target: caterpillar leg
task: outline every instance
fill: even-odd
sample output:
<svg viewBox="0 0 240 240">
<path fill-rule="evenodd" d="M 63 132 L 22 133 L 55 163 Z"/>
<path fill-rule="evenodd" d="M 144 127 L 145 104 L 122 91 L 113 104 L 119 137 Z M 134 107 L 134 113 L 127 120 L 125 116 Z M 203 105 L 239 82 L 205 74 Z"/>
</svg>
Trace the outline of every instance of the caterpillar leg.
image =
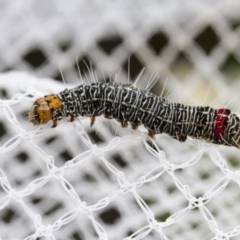
<svg viewBox="0 0 240 240">
<path fill-rule="evenodd" d="M 151 131 L 149 131 L 148 134 L 148 136 L 152 138 L 154 141 L 155 139 L 155 132 Z"/>
<path fill-rule="evenodd" d="M 68 121 L 73 122 L 75 118 L 75 117 L 71 114 L 70 116 L 70 120 Z"/>
<path fill-rule="evenodd" d="M 113 119 L 112 115 L 110 114 L 106 114 L 105 112 L 104 117 L 108 119 Z"/>
<path fill-rule="evenodd" d="M 122 128 L 126 128 L 128 125 L 128 123 L 126 121 L 122 121 L 121 124 Z"/>
<path fill-rule="evenodd" d="M 131 124 L 131 126 L 133 130 L 137 130 L 138 129 L 138 125 Z"/>
<path fill-rule="evenodd" d="M 55 128 L 57 125 L 57 120 L 55 119 L 52 120 L 53 123 L 52 128 Z"/>
<path fill-rule="evenodd" d="M 187 138 L 187 136 L 185 135 L 180 135 L 182 134 L 176 136 L 172 136 L 173 138 L 181 142 L 185 142 Z"/>
<path fill-rule="evenodd" d="M 90 126 L 92 127 L 94 125 L 96 117 L 94 115 L 92 118 L 91 116 L 91 121 Z"/>
</svg>

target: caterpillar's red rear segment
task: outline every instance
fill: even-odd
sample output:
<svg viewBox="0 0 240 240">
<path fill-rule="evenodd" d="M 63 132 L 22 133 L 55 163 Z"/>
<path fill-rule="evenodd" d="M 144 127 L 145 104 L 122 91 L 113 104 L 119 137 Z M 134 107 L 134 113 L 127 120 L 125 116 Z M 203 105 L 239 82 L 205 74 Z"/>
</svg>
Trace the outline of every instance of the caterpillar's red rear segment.
<svg viewBox="0 0 240 240">
<path fill-rule="evenodd" d="M 28 120 L 34 124 L 35 125 L 41 125 L 46 123 L 51 120 L 52 120 L 53 116 L 53 111 L 54 111 L 61 108 L 62 104 L 62 103 L 58 95 L 54 94 L 50 94 L 36 100 L 30 110 L 28 114 Z M 56 126 L 57 122 L 55 121 L 53 121 L 53 126 Z"/>
<path fill-rule="evenodd" d="M 217 139 L 221 138 L 224 134 L 224 132 L 228 119 L 228 115 L 231 113 L 229 109 L 218 109 L 217 112 L 217 114 L 215 118 L 214 125 L 215 129 L 214 127 L 214 137 Z"/>
</svg>

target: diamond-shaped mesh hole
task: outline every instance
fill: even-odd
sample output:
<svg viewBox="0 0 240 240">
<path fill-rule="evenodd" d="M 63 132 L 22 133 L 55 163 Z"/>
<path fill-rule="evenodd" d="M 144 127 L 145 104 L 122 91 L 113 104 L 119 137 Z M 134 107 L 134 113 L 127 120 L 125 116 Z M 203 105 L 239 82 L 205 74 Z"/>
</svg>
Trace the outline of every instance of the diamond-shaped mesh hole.
<svg viewBox="0 0 240 240">
<path fill-rule="evenodd" d="M 59 44 L 60 49 L 64 52 L 68 50 L 71 46 L 72 43 L 69 39 L 68 41 L 64 41 Z"/>
<path fill-rule="evenodd" d="M 40 177 L 42 175 L 42 171 L 38 170 L 37 169 L 34 173 L 33 171 L 32 177 L 33 175 L 33 178 Z"/>
<path fill-rule="evenodd" d="M 31 201 L 33 204 L 37 204 L 41 202 L 42 200 L 42 198 L 38 197 L 32 197 Z"/>
<path fill-rule="evenodd" d="M 153 49 L 156 54 L 160 54 L 162 51 L 167 45 L 169 41 L 168 37 L 164 33 L 160 31 L 160 32 L 155 33 L 151 38 L 149 38 L 148 42 L 149 46 Z"/>
<path fill-rule="evenodd" d="M 119 166 L 123 167 L 126 167 L 128 165 L 126 161 L 123 159 L 121 155 L 117 154 L 116 154 L 112 156 L 114 162 L 115 161 Z"/>
<path fill-rule="evenodd" d="M 91 182 L 96 182 L 95 178 L 90 174 L 89 173 L 85 173 L 83 176 L 84 180 Z"/>
<path fill-rule="evenodd" d="M 24 60 L 29 63 L 32 67 L 37 68 L 41 66 L 47 59 L 47 58 L 43 52 L 43 51 L 38 48 L 34 48 L 25 55 L 23 57 Z"/>
<path fill-rule="evenodd" d="M 205 53 L 209 55 L 214 48 L 219 42 L 220 40 L 219 38 L 211 26 L 208 26 L 194 39 L 197 44 L 203 49 Z"/>
<path fill-rule="evenodd" d="M 184 78 L 193 68 L 193 64 L 190 62 L 188 58 L 184 52 L 179 52 L 179 53 L 173 63 L 172 62 L 170 69 L 171 67 L 172 72 L 180 78 Z"/>
<path fill-rule="evenodd" d="M 19 161 L 23 163 L 24 162 L 26 162 L 29 158 L 28 154 L 24 152 L 22 152 L 17 155 L 16 156 L 16 157 Z"/>
<path fill-rule="evenodd" d="M 130 69 L 128 69 L 128 60 L 129 62 L 128 57 L 124 63 L 123 62 L 123 66 L 124 70 L 128 73 L 128 72 L 130 73 L 130 77 L 131 79 L 129 80 L 135 80 L 135 79 L 143 68 L 144 66 L 144 65 L 138 58 L 135 54 L 132 54 L 130 57 Z"/>
<path fill-rule="evenodd" d="M 77 74 L 79 75 L 79 71 L 80 71 L 81 75 L 85 78 L 85 75 L 89 75 L 89 68 L 90 70 L 90 71 L 95 70 L 95 66 L 89 56 L 85 55 L 86 56 L 81 57 L 81 59 L 77 59 L 79 60 L 75 63 L 74 68 Z M 78 69 L 79 67 L 79 70 Z"/>
<path fill-rule="evenodd" d="M 66 161 L 67 161 L 73 158 L 73 157 L 69 151 L 65 150 L 64 151 L 60 153 L 60 156 Z"/>
<path fill-rule="evenodd" d="M 169 194 L 174 193 L 177 189 L 175 185 L 172 185 L 167 188 Z"/>
<path fill-rule="evenodd" d="M 202 180 L 207 179 L 209 179 L 210 175 L 208 172 L 205 171 L 200 173 L 200 177 Z"/>
<path fill-rule="evenodd" d="M 130 230 L 127 232 L 127 236 L 130 237 L 134 232 L 134 230 Z"/>
<path fill-rule="evenodd" d="M 63 69 L 61 69 L 62 73 L 61 75 L 61 73 L 59 70 L 54 76 L 53 74 L 52 78 L 60 82 L 64 82 L 62 75 L 64 76 L 66 76 L 66 74 Z"/>
<path fill-rule="evenodd" d="M 45 142 L 47 145 L 53 143 L 57 138 L 57 136 L 53 136 L 48 138 L 45 140 Z"/>
<path fill-rule="evenodd" d="M 1 121 L 0 124 L 0 139 L 7 133 L 4 125 Z"/>
<path fill-rule="evenodd" d="M 121 44 L 122 44 L 123 40 L 121 37 L 116 35 L 117 36 L 113 36 L 108 38 L 104 38 L 99 41 L 98 40 L 98 44 L 102 50 L 103 49 L 109 56 L 111 54 L 113 50 Z"/>
<path fill-rule="evenodd" d="M 62 203 L 57 203 L 54 205 L 43 214 L 47 215 L 51 215 L 54 214 L 57 210 L 62 209 L 63 206 Z"/>
<path fill-rule="evenodd" d="M 171 213 L 169 212 L 165 212 L 160 215 L 156 216 L 156 220 L 160 222 L 165 222 L 167 218 L 171 216 Z"/>
<path fill-rule="evenodd" d="M 235 168 L 238 168 L 240 164 L 239 159 L 234 156 L 230 157 L 229 156 L 228 160 L 231 166 Z"/>
<path fill-rule="evenodd" d="M 240 21 L 236 19 L 232 19 L 228 21 L 229 23 L 229 24 L 233 30 L 236 30 L 240 25 Z"/>
<path fill-rule="evenodd" d="M 78 232 L 74 232 L 72 235 L 72 239 L 77 240 L 83 240 L 83 238 L 82 238 L 80 233 Z"/>
<path fill-rule="evenodd" d="M 1 218 L 3 222 L 8 223 L 9 223 L 18 216 L 14 210 L 9 208 L 5 210 L 4 213 L 1 214 Z"/>
<path fill-rule="evenodd" d="M 227 78 L 230 80 L 234 79 L 238 77 L 240 73 L 240 64 L 238 60 L 237 60 L 233 54 L 229 54 L 225 60 L 220 67 L 220 70 L 225 76 Z"/>
<path fill-rule="evenodd" d="M 95 131 L 90 131 L 89 130 L 88 135 L 92 141 L 96 143 L 97 144 L 105 142 L 104 141 L 102 137 L 101 138 L 100 134 Z"/>
<path fill-rule="evenodd" d="M 99 217 L 107 224 L 114 224 L 121 216 L 119 212 L 116 208 L 107 208 L 109 209 L 105 209 L 105 211 L 100 214 Z"/>
<path fill-rule="evenodd" d="M 143 198 L 143 201 L 149 206 L 156 204 L 156 200 L 152 198 Z"/>
<path fill-rule="evenodd" d="M 0 88 L 0 99 L 7 99 L 8 97 L 7 90 L 3 88 Z"/>
</svg>

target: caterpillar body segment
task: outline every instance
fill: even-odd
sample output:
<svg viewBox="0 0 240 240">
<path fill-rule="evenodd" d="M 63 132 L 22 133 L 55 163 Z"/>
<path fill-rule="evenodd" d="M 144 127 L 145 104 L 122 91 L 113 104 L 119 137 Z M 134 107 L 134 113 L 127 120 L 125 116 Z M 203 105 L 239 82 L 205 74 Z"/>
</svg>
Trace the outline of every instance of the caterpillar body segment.
<svg viewBox="0 0 240 240">
<path fill-rule="evenodd" d="M 170 103 L 163 98 L 155 95 L 145 90 L 139 90 L 134 86 L 129 84 L 107 83 L 101 83 L 100 82 L 87 85 L 84 84 L 72 89 L 66 89 L 58 94 L 50 94 L 36 100 L 29 112 L 29 121 L 36 125 L 45 124 L 52 119 L 54 128 L 60 120 L 65 117 L 69 117 L 70 121 L 74 121 L 75 117 L 82 116 L 86 116 L 91 118 L 91 126 L 93 125 L 97 116 L 104 115 L 104 117 L 111 119 L 115 119 L 120 122 L 122 127 L 127 127 L 129 122 L 133 129 L 137 129 L 139 125 L 144 125 L 148 131 L 150 137 L 154 138 L 155 134 L 166 133 L 175 139 L 181 142 L 185 142 L 188 136 L 199 139 L 203 139 L 213 143 L 218 144 L 233 146 L 240 148 L 240 142 L 239 117 L 228 109 L 214 109 L 210 107 L 195 106 L 197 107 L 188 106 L 178 103 Z"/>
</svg>

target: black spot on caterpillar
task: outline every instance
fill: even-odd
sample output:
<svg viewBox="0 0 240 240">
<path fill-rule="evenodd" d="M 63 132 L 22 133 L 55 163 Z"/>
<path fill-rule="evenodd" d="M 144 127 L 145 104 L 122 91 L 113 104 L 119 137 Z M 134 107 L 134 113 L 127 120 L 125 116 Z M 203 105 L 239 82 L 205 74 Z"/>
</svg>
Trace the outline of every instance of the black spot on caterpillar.
<svg viewBox="0 0 240 240">
<path fill-rule="evenodd" d="M 193 107 L 184 105 L 179 103 L 171 103 L 161 97 L 155 95 L 146 90 L 138 90 L 135 86 L 130 84 L 108 83 L 98 83 L 84 84 L 71 89 L 66 89 L 58 94 L 50 94 L 36 100 L 28 114 L 29 121 L 36 125 L 44 124 L 51 120 L 53 121 L 53 127 L 57 126 L 58 121 L 65 117 L 70 117 L 70 121 L 74 121 L 75 117 L 82 116 L 86 116 L 91 118 L 91 125 L 94 125 L 95 117 L 102 115 L 110 119 L 114 118 L 121 123 L 122 127 L 127 127 L 129 122 L 133 129 L 137 129 L 139 125 L 143 125 L 148 131 L 149 136 L 154 138 L 155 134 L 165 133 L 177 140 L 181 142 L 185 142 L 188 136 L 199 139 L 203 139 L 216 144 L 220 144 L 240 148 L 240 138 L 239 117 L 228 109 L 214 109 L 208 106 L 204 107 L 200 106 Z"/>
</svg>

